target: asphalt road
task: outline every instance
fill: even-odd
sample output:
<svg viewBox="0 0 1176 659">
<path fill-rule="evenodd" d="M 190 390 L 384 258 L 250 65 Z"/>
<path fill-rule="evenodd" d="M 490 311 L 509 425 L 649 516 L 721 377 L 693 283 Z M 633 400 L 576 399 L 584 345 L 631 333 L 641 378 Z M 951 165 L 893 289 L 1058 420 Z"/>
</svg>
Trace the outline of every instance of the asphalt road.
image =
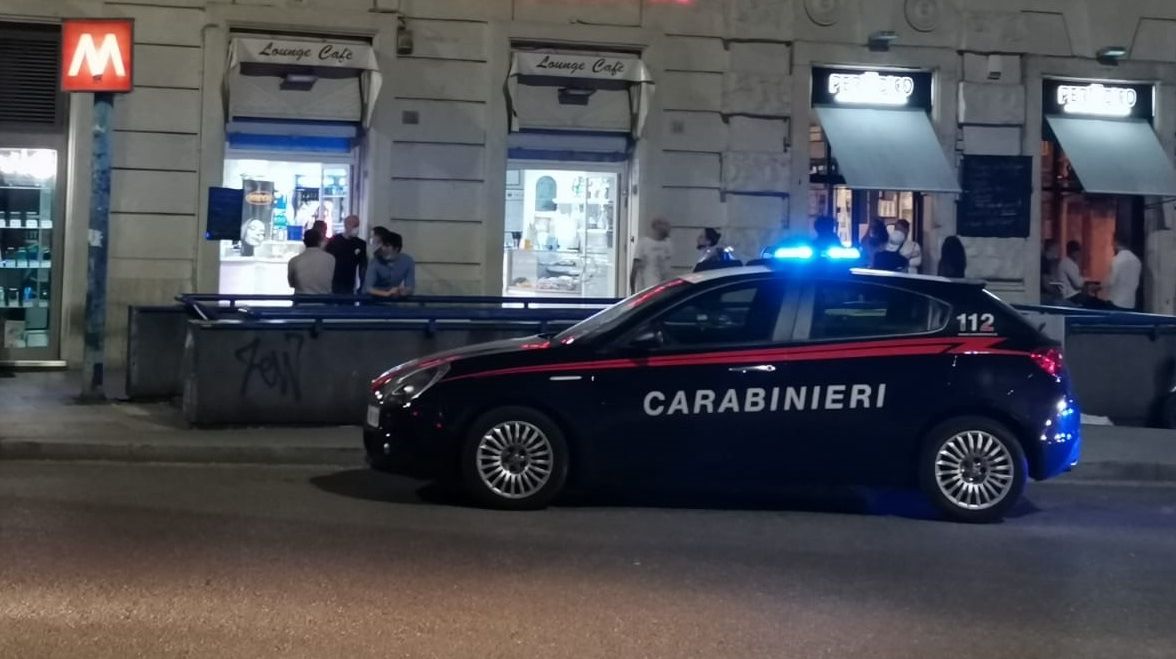
<svg viewBox="0 0 1176 659">
<path fill-rule="evenodd" d="M 819 493 L 731 500 L 667 493 L 593 498 L 535 513 L 510 514 L 461 507 L 452 497 L 406 481 L 362 472 L 310 468 L 224 467 L 0 462 L 0 656 L 638 657 L 1176 657 L 1176 488 L 1058 483 L 1034 486 L 1014 518 L 998 526 L 964 526 L 928 520 L 919 498 L 903 493 Z"/>
</svg>

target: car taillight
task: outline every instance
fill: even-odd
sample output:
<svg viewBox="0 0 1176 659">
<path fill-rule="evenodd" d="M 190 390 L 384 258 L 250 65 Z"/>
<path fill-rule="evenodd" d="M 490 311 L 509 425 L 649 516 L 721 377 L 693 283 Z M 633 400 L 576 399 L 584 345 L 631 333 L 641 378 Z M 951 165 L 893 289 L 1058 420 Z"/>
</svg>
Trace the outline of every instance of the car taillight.
<svg viewBox="0 0 1176 659">
<path fill-rule="evenodd" d="M 1050 347 L 1033 351 L 1030 355 L 1035 364 L 1052 377 L 1059 378 L 1064 374 L 1064 360 L 1062 352 L 1056 348 Z"/>
</svg>

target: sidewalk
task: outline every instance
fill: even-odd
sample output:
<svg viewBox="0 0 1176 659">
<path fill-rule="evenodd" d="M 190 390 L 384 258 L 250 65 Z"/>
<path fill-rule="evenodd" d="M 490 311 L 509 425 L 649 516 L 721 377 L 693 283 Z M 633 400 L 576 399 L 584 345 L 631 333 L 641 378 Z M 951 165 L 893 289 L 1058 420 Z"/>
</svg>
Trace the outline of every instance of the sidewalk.
<svg viewBox="0 0 1176 659">
<path fill-rule="evenodd" d="M 145 462 L 194 462 L 284 464 L 320 464 L 356 467 L 363 464 L 360 430 L 355 427 L 313 428 L 294 427 L 282 428 L 191 429 L 183 421 L 178 409 L 167 403 L 138 404 L 134 403 L 80 404 L 74 399 L 81 388 L 78 374 L 56 373 L 20 373 L 14 378 L 0 380 L 0 459 L 101 460 Z"/>
<path fill-rule="evenodd" d="M 364 461 L 358 427 L 311 428 L 291 427 L 272 428 L 192 429 L 185 426 L 177 409 L 166 403 L 138 404 L 117 402 L 93 405 L 79 404 L 73 399 L 80 388 L 77 374 L 53 373 L 20 373 L 16 378 L 0 380 L 0 459 L 93 460 L 152 462 L 361 465 Z M 1084 426 L 1084 450 L 1080 467 L 1062 478 L 1069 480 L 1163 481 L 1176 483 L 1176 431 L 1107 426 Z"/>
</svg>

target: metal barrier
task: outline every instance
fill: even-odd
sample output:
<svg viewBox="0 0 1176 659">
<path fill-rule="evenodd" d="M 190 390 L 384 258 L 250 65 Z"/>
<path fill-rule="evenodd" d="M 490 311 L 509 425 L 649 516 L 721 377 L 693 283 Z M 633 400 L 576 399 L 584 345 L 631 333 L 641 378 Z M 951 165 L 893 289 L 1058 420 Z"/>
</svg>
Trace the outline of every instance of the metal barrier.
<svg viewBox="0 0 1176 659">
<path fill-rule="evenodd" d="M 317 388 L 321 383 L 365 395 L 365 382 L 393 364 L 439 350 L 486 341 L 563 330 L 616 300 L 596 298 L 528 298 L 425 296 L 388 300 L 343 296 L 180 295 L 176 307 L 132 307 L 128 347 L 127 396 L 135 400 L 183 397 L 193 423 L 339 422 L 338 410 L 356 406 L 356 400 L 336 400 L 333 412 L 304 405 L 302 411 L 291 411 L 289 401 L 259 402 L 261 393 L 253 391 L 248 402 L 223 399 L 214 389 L 226 380 L 247 381 L 246 371 L 262 378 L 253 383 L 273 380 L 283 364 L 254 363 L 249 348 L 287 355 L 284 348 L 275 352 L 267 347 L 274 336 L 298 337 L 299 353 L 308 355 L 307 365 L 321 358 L 323 367 L 306 368 L 308 380 L 299 389 Z M 339 383 L 330 383 L 333 368 L 341 371 Z M 280 377 L 294 390 L 289 372 Z M 240 399 L 243 393 L 229 392 Z"/>
<path fill-rule="evenodd" d="M 445 305 L 463 307 L 496 306 L 502 308 L 515 308 L 530 309 L 546 307 L 556 308 L 602 307 L 617 303 L 619 299 L 609 298 L 518 297 L 484 296 L 413 296 L 401 298 L 381 298 L 369 296 L 343 295 L 321 295 L 201 294 L 178 295 L 176 300 L 191 311 L 195 319 L 212 320 L 221 316 L 224 312 L 235 313 L 243 309 L 273 309 L 307 307 L 344 313 L 350 308 L 383 309 Z"/>
<path fill-rule="evenodd" d="M 432 352 L 482 342 L 564 329 L 616 300 L 595 299 L 426 296 L 389 300 L 343 296 L 185 295 L 175 307 L 132 308 L 128 345 L 128 395 L 133 398 L 179 397 L 182 393 L 188 418 L 195 423 L 350 423 L 361 413 L 368 381 L 388 366 Z M 1084 411 L 1127 424 L 1176 424 L 1176 405 L 1171 394 L 1176 380 L 1176 317 L 1131 312 L 1016 304 L 1016 308 L 1065 345 L 1067 363 Z"/>
<path fill-rule="evenodd" d="M 1023 313 L 1060 319 L 1068 369 L 1082 408 L 1086 413 L 1108 417 L 1120 424 L 1176 427 L 1176 324 L 1176 317 L 1127 311 L 1021 305 L 1016 308 Z"/>
</svg>

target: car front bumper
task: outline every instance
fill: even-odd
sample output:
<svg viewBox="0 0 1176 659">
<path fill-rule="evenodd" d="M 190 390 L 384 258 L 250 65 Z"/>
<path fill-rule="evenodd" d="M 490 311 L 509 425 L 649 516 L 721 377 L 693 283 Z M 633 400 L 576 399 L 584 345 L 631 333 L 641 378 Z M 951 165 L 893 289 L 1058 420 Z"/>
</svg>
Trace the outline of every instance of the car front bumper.
<svg viewBox="0 0 1176 659">
<path fill-rule="evenodd" d="M 363 433 L 364 446 L 369 464 L 380 470 L 426 480 L 443 478 L 457 473 L 456 444 L 441 414 L 417 406 L 403 407 L 380 406 L 373 401 L 369 403 L 368 414 Z"/>
</svg>

